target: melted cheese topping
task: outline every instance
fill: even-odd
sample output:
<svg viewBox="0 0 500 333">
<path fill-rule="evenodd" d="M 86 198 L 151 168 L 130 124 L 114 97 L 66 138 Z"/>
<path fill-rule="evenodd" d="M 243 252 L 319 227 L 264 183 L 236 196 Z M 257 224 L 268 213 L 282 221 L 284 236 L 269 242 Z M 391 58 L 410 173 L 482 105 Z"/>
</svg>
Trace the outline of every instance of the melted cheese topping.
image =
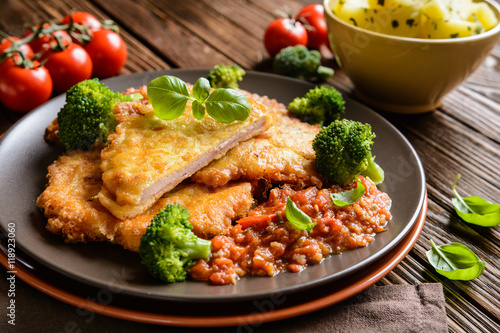
<svg viewBox="0 0 500 333">
<path fill-rule="evenodd" d="M 121 103 L 116 110 L 118 123 L 115 134 L 111 135 L 108 139 L 112 144 L 103 150 L 102 155 L 103 187 L 98 196 L 102 204 L 118 218 L 130 217 L 143 211 L 153 204 L 159 197 L 214 159 L 219 157 L 239 142 L 250 137 L 267 128 L 267 119 L 264 106 L 250 99 L 251 115 L 244 121 L 238 121 L 228 124 L 218 122 L 207 115 L 200 121 L 193 117 L 190 102 L 181 118 L 166 121 L 157 118 L 149 102 Z"/>
</svg>

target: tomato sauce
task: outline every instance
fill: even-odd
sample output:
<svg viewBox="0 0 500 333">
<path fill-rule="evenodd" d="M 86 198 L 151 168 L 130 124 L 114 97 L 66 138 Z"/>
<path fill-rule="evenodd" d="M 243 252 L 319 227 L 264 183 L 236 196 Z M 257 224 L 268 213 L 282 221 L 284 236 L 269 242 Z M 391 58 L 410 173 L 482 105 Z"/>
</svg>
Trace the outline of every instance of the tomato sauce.
<svg viewBox="0 0 500 333">
<path fill-rule="evenodd" d="M 231 230 L 228 236 L 217 236 L 212 239 L 212 252 L 209 261 L 201 260 L 190 270 L 190 276 L 196 280 L 210 281 L 215 284 L 234 284 L 238 279 L 247 275 L 272 276 L 284 271 L 298 272 L 310 265 L 319 264 L 328 254 L 334 254 L 364 246 L 373 240 L 376 233 L 382 232 L 387 222 L 391 217 L 390 211 L 391 201 L 388 195 L 378 190 L 372 180 L 359 176 L 360 180 L 366 188 L 366 194 L 353 204 L 343 207 L 334 206 L 329 194 L 352 189 L 356 183 L 344 188 L 336 186 L 326 189 L 320 189 L 313 187 L 297 191 L 287 186 L 272 189 L 267 201 L 249 212 L 248 217 L 241 219 Z M 287 197 L 291 198 L 298 208 L 308 215 L 316 224 L 311 232 L 298 229 L 286 220 L 285 212 Z"/>
</svg>

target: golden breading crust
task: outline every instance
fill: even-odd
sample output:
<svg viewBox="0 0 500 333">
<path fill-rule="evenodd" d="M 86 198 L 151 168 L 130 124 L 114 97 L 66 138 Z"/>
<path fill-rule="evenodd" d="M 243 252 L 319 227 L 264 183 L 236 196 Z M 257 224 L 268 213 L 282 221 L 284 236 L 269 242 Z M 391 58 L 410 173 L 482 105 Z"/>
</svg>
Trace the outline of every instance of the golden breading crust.
<svg viewBox="0 0 500 333">
<path fill-rule="evenodd" d="M 314 165 L 315 153 L 312 147 L 312 141 L 320 129 L 320 125 L 311 125 L 289 115 L 285 105 L 279 103 L 275 100 L 244 92 L 250 97 L 266 106 L 272 120 L 270 129 L 242 143 L 228 151 L 226 155 L 219 159 L 214 161 L 191 177 L 193 181 L 213 186 L 221 186 L 232 180 L 242 179 L 249 180 L 259 180 L 263 179 L 271 183 L 289 184 L 298 188 L 314 185 L 321 187 L 322 183 Z"/>
<path fill-rule="evenodd" d="M 246 182 L 232 183 L 220 188 L 213 188 L 198 184 L 182 184 L 163 197 L 152 207 L 142 214 L 133 219 L 119 220 L 107 211 L 96 198 L 102 184 L 100 165 L 100 151 L 71 151 L 59 157 L 48 169 L 48 183 L 46 189 L 38 198 L 36 204 L 41 208 L 48 219 L 47 229 L 54 234 L 61 234 L 67 242 L 106 241 L 118 244 L 131 251 L 138 251 L 140 239 L 156 212 L 167 204 L 180 204 L 189 210 L 191 217 L 190 221 L 193 226 L 193 232 L 199 236 L 207 239 L 219 234 L 226 234 L 230 228 L 232 220 L 246 215 L 253 203 L 252 186 Z"/>
<path fill-rule="evenodd" d="M 68 242 L 101 241 L 108 240 L 112 241 L 117 221 L 98 201 L 93 199 L 99 191 L 101 186 L 100 157 L 100 151 L 78 151 L 74 150 L 60 156 L 48 169 L 48 183 L 46 189 L 38 198 L 36 204 L 44 210 L 44 214 L 48 219 L 47 229 L 53 233 L 63 235 Z"/>
<path fill-rule="evenodd" d="M 180 185 L 172 191 L 166 194 L 152 207 L 143 214 L 131 219 L 120 221 L 115 234 L 115 243 L 120 244 L 126 248 L 133 251 L 138 251 L 140 243 L 140 238 L 145 231 L 153 216 L 157 213 L 159 209 L 164 208 L 168 204 L 179 204 L 186 208 L 190 213 L 190 222 L 193 226 L 193 231 L 198 237 L 210 239 L 217 235 L 227 235 L 232 225 L 232 220 L 245 216 L 252 207 L 253 202 L 252 191 L 252 186 L 247 182 L 233 183 L 223 187 L 215 188 L 200 184 L 194 184 Z"/>
<path fill-rule="evenodd" d="M 189 101 L 183 115 L 173 120 L 162 120 L 157 117 L 150 104 L 142 100 L 135 103 L 121 103 L 113 110 L 117 115 L 116 133 L 109 135 L 110 145 L 102 150 L 101 156 L 102 160 L 101 168 L 103 172 L 103 186 L 98 196 L 101 203 L 116 217 L 122 219 L 133 217 L 143 212 L 150 207 L 164 194 L 213 160 L 220 157 L 240 142 L 266 130 L 269 126 L 264 106 L 249 99 L 251 113 L 245 121 L 237 121 L 227 124 L 217 121 L 207 115 L 201 121 L 195 118 L 191 110 L 191 105 Z"/>
</svg>

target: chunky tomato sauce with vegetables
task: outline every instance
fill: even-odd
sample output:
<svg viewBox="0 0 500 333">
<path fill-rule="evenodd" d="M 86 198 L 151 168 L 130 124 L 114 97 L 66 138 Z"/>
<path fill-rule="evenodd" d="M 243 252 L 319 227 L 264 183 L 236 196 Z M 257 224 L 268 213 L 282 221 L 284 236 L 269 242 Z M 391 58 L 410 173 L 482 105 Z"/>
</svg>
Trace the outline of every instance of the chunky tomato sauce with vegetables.
<svg viewBox="0 0 500 333">
<path fill-rule="evenodd" d="M 330 194 L 351 189 L 357 184 L 344 188 L 334 186 L 328 189 L 320 189 L 313 187 L 296 191 L 287 186 L 271 190 L 268 201 L 258 206 L 232 228 L 228 236 L 217 236 L 212 239 L 212 252 L 209 261 L 201 260 L 190 270 L 191 277 L 197 280 L 203 280 L 218 284 L 233 284 L 241 277 L 248 275 L 273 276 L 284 271 L 299 272 L 307 266 L 319 263 L 329 254 L 337 254 L 347 250 L 365 246 L 374 239 L 375 234 L 385 230 L 384 227 L 391 217 L 390 210 L 391 201 L 388 195 L 378 190 L 372 180 L 359 176 L 360 180 L 367 190 L 364 196 L 354 204 L 340 208 L 333 204 Z M 312 232 L 297 229 L 286 219 L 285 212 L 287 197 L 291 198 L 298 208 L 308 215 L 316 224 Z"/>
</svg>

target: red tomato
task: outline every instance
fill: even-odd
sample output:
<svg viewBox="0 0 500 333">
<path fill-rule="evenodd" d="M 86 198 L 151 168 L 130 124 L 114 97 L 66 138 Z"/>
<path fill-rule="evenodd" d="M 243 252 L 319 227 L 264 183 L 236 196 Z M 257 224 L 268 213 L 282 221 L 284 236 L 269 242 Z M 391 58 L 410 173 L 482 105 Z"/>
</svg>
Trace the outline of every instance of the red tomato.
<svg viewBox="0 0 500 333">
<path fill-rule="evenodd" d="M 31 41 L 29 44 L 35 53 L 38 53 L 42 51 L 50 49 L 57 44 L 56 40 L 54 36 L 61 38 L 65 47 L 71 43 L 71 38 L 67 32 L 63 30 L 55 31 L 51 34 L 41 36 Z M 30 28 L 25 32 L 24 37 L 32 34 L 33 32 Z M 38 26 L 35 27 L 38 29 Z"/>
<path fill-rule="evenodd" d="M 93 65 L 90 57 L 83 47 L 75 43 L 71 43 L 65 50 L 57 52 L 50 51 L 47 62 L 44 65 L 51 75 L 53 83 L 53 91 L 57 94 L 64 92 L 77 83 L 91 78 Z"/>
<path fill-rule="evenodd" d="M 123 67 L 127 58 L 127 48 L 122 38 L 116 33 L 110 30 L 102 29 L 93 32 L 92 40 L 84 46 L 85 49 L 91 57 L 93 64 L 93 77 L 103 78 L 110 77 L 117 74 Z"/>
<path fill-rule="evenodd" d="M 306 25 L 306 27 L 308 38 L 308 48 L 317 49 L 323 45 L 329 45 L 328 37 L 327 32 L 327 25 L 325 19 L 324 13 L 324 9 L 323 5 L 319 4 L 312 4 L 306 6 L 299 11 L 294 19 L 301 21 L 303 20 Z"/>
<path fill-rule="evenodd" d="M 77 11 L 78 12 L 73 12 L 72 14 L 65 16 L 61 22 L 63 24 L 69 24 L 70 22 L 70 17 L 72 18 L 73 22 L 90 28 L 93 29 L 99 29 L 102 27 L 102 23 L 93 15 L 89 13 Z"/>
<path fill-rule="evenodd" d="M 19 46 L 19 51 L 24 54 L 27 59 L 31 59 L 34 57 L 34 53 L 31 47 L 27 44 L 24 44 Z M 12 45 L 11 41 L 7 38 L 3 38 L 0 42 L 0 54 L 2 53 Z M 10 37 L 11 39 L 15 41 L 19 41 L 20 39 L 16 37 Z"/>
<path fill-rule="evenodd" d="M 266 29 L 264 36 L 264 46 L 271 57 L 274 57 L 280 50 L 289 46 L 302 45 L 307 46 L 307 31 L 301 23 L 295 20 L 288 18 L 279 18 L 270 23 L 270 24 Z"/>
<path fill-rule="evenodd" d="M 27 112 L 42 104 L 48 100 L 52 93 L 52 80 L 48 71 L 45 67 L 40 65 L 37 61 L 33 61 L 34 68 L 24 68 L 16 65 L 10 58 L 3 68 L 0 77 L 0 101 L 9 109 L 19 112 Z"/>
<path fill-rule="evenodd" d="M 0 78 L 2 75 L 3 71 L 10 67 L 11 66 L 16 66 L 15 62 L 13 57 L 9 57 L 11 58 L 6 58 L 0 65 Z"/>
</svg>

